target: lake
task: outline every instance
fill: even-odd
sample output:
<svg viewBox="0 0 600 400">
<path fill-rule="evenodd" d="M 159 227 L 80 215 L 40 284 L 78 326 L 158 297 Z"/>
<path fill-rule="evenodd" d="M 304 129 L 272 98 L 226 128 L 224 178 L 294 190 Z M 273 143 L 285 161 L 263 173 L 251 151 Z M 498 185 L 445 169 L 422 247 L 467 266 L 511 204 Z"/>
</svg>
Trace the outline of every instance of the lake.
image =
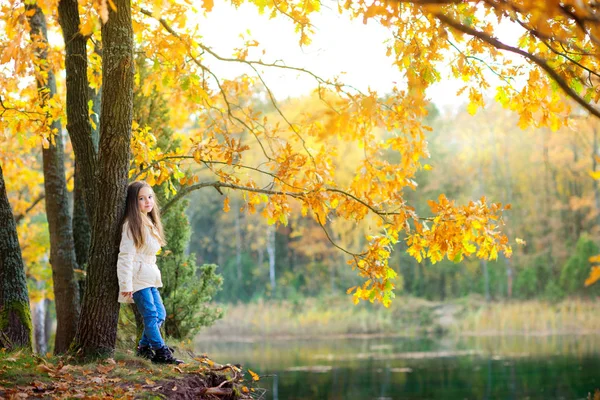
<svg viewBox="0 0 600 400">
<path fill-rule="evenodd" d="M 239 363 L 262 376 L 256 387 L 255 398 L 278 400 L 337 399 L 343 400 L 386 399 L 497 399 L 564 400 L 587 399 L 589 393 L 600 388 L 600 335 L 566 335 L 535 337 L 513 336 L 450 338 L 345 338 L 294 340 L 277 340 L 246 342 L 197 341 L 195 345 L 197 351 L 220 363 Z"/>
</svg>

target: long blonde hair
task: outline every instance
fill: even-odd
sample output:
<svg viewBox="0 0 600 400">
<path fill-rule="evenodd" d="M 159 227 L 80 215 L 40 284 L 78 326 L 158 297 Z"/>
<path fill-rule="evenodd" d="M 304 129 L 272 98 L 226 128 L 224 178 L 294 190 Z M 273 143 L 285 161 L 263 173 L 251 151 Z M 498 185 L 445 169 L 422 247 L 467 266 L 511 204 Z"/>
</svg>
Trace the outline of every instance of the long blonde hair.
<svg viewBox="0 0 600 400">
<path fill-rule="evenodd" d="M 150 189 L 153 195 L 154 192 L 149 184 L 144 181 L 136 181 L 129 184 L 127 189 L 126 208 L 123 223 L 127 221 L 129 225 L 129 230 L 131 233 L 136 248 L 141 248 L 145 242 L 145 238 L 143 228 L 144 223 L 142 213 L 139 207 L 138 199 L 139 191 L 145 187 Z M 161 246 L 165 245 L 164 233 L 161 221 L 159 207 L 156 201 L 156 195 L 155 198 L 154 206 L 150 212 L 147 215 L 157 231 L 159 236 Z"/>
</svg>

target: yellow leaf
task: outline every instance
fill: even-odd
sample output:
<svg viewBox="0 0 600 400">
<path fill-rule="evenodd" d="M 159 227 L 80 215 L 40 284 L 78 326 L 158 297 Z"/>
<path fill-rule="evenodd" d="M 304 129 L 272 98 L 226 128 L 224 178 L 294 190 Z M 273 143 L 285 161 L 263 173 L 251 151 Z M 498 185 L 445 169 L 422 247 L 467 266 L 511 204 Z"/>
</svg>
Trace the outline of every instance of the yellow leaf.
<svg viewBox="0 0 600 400">
<path fill-rule="evenodd" d="M 91 35 L 94 29 L 93 21 L 92 21 L 90 17 L 84 24 L 80 25 L 79 30 L 81 35 L 86 37 Z"/>
<path fill-rule="evenodd" d="M 589 171 L 590 176 L 595 180 L 600 180 L 600 171 Z"/>
<path fill-rule="evenodd" d="M 224 200 L 223 211 L 225 212 L 229 212 L 230 210 L 230 204 L 229 197 L 226 197 Z"/>
<path fill-rule="evenodd" d="M 520 238 L 515 238 L 515 240 L 517 244 L 525 246 L 526 245 L 526 241 Z"/>
<path fill-rule="evenodd" d="M 259 375 L 249 369 L 248 370 L 249 373 L 252 377 L 253 381 L 259 381 L 260 379 Z"/>
<path fill-rule="evenodd" d="M 427 164 L 426 163 L 423 167 L 424 170 L 429 171 L 433 169 L 433 167 L 431 165 Z"/>
<path fill-rule="evenodd" d="M 207 11 L 211 11 L 214 5 L 213 0 L 203 0 L 204 7 Z"/>
</svg>

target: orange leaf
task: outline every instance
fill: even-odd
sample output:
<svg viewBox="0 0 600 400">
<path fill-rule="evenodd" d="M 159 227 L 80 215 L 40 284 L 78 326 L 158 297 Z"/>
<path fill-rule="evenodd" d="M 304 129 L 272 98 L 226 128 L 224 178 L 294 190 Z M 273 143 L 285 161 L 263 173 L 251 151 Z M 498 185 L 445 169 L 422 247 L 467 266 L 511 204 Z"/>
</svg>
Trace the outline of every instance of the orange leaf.
<svg viewBox="0 0 600 400">
<path fill-rule="evenodd" d="M 590 274 L 586 280 L 585 282 L 585 286 L 587 287 L 593 284 L 597 281 L 600 280 L 600 267 L 598 266 L 594 266 L 590 272 Z"/>
<path fill-rule="evenodd" d="M 230 204 L 229 197 L 226 197 L 224 200 L 223 211 L 225 212 L 229 212 L 230 210 Z"/>
</svg>

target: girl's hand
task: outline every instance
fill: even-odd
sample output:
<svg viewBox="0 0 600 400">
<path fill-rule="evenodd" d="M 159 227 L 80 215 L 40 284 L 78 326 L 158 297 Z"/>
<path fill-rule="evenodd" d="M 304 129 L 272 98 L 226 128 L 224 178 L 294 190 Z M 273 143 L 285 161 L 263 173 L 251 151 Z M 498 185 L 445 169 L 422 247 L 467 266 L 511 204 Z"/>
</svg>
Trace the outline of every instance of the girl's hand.
<svg viewBox="0 0 600 400">
<path fill-rule="evenodd" d="M 132 298 L 133 292 L 121 292 L 121 295 L 127 298 Z"/>
</svg>

